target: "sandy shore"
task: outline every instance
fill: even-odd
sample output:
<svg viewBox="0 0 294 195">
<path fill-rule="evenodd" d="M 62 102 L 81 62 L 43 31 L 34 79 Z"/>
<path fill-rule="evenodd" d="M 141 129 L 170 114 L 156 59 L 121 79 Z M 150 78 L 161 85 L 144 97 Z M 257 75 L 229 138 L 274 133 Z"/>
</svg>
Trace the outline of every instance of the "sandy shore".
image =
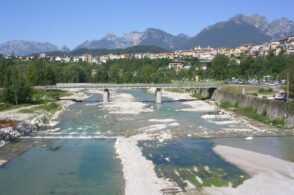
<svg viewBox="0 0 294 195">
<path fill-rule="evenodd" d="M 116 140 L 115 144 L 116 152 L 121 160 L 123 168 L 123 172 L 126 184 L 125 191 L 125 195 L 136 195 L 141 194 L 160 195 L 164 193 L 162 192 L 168 190 L 173 191 L 178 191 L 174 184 L 167 180 L 162 178 L 158 178 L 155 172 L 153 163 L 145 158 L 142 154 L 141 149 L 137 146 L 138 140 L 147 140 L 151 138 L 146 134 L 141 134 L 129 138 L 121 137 Z"/>
<path fill-rule="evenodd" d="M 279 159 L 271 156 L 253 152 L 235 148 L 226 146 L 219 146 L 214 147 L 214 151 L 228 161 L 250 174 L 252 178 L 247 180 L 241 185 L 236 188 L 226 187 L 217 188 L 211 187 L 204 188 L 204 191 L 209 194 L 222 194 L 226 195 L 233 194 L 231 195 L 248 194 L 268 195 L 273 194 L 294 194 L 294 163 Z"/>
</svg>

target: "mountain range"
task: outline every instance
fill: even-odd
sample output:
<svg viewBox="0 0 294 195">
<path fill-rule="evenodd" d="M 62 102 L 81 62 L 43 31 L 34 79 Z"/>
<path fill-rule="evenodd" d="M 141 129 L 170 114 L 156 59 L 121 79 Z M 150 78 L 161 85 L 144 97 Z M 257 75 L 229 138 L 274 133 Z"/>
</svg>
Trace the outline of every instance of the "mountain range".
<svg viewBox="0 0 294 195">
<path fill-rule="evenodd" d="M 88 40 L 77 46 L 74 50 L 81 49 L 121 49 L 139 45 L 151 45 L 169 50 L 184 49 L 190 49 L 198 46 L 207 47 L 205 46 L 218 47 L 235 47 L 246 43 L 259 44 L 273 40 L 277 40 L 294 33 L 294 21 L 288 19 L 284 17 L 269 22 L 267 18 L 256 14 L 248 16 L 239 14 L 225 21 L 216 23 L 216 24 L 209 26 L 193 37 L 183 34 L 173 35 L 162 30 L 153 28 L 149 28 L 142 32 L 132 31 L 134 32 L 127 33 L 120 37 L 110 33 L 98 40 Z M 60 49 L 56 46 L 50 43 L 43 43 L 19 40 L 12 41 L 9 41 L 0 45 L 0 53 L 7 55 L 15 54 L 16 55 L 28 55 L 32 53 L 37 53 L 57 51 L 62 51 L 69 52 L 70 50 L 65 46 Z"/>
</svg>

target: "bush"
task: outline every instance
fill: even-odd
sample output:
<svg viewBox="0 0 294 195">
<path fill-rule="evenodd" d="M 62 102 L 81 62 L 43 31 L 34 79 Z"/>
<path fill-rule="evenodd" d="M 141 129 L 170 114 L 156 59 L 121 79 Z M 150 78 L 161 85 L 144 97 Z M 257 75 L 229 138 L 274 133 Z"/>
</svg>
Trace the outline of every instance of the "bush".
<svg viewBox="0 0 294 195">
<path fill-rule="evenodd" d="M 32 108 L 25 109 L 25 108 L 20 110 L 19 112 L 24 113 L 33 113 L 38 110 L 44 110 L 49 112 L 53 112 L 59 109 L 60 108 L 59 104 L 58 104 L 54 102 L 45 104 L 42 105 L 36 106 Z"/>
<path fill-rule="evenodd" d="M 12 107 L 12 105 L 5 103 L 0 103 L 0 111 L 3 111 L 8 109 Z"/>
<path fill-rule="evenodd" d="M 220 106 L 223 108 L 227 109 L 238 106 L 236 105 L 234 105 L 227 101 L 224 101 L 220 103 Z"/>
<path fill-rule="evenodd" d="M 272 93 L 273 91 L 273 89 L 271 88 L 260 88 L 258 91 L 258 93 Z"/>
</svg>

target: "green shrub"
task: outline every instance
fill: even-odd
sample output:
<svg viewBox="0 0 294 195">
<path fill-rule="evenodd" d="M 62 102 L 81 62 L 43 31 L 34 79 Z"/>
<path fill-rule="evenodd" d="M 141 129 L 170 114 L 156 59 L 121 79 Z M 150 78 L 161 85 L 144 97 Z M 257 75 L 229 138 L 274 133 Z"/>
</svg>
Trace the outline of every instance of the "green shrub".
<svg viewBox="0 0 294 195">
<path fill-rule="evenodd" d="M 10 104 L 4 103 L 0 103 L 0 111 L 2 111 L 12 108 L 12 105 Z"/>
<path fill-rule="evenodd" d="M 276 118 L 278 119 L 273 119 L 272 122 L 273 125 L 278 126 L 284 126 L 285 124 L 285 120 L 281 118 Z"/>
<path fill-rule="evenodd" d="M 258 93 L 272 93 L 273 91 L 273 89 L 271 88 L 260 88 L 258 91 Z"/>
<path fill-rule="evenodd" d="M 231 103 L 227 101 L 224 101 L 220 103 L 220 106 L 223 108 L 227 109 L 233 107 L 234 107 Z"/>
</svg>

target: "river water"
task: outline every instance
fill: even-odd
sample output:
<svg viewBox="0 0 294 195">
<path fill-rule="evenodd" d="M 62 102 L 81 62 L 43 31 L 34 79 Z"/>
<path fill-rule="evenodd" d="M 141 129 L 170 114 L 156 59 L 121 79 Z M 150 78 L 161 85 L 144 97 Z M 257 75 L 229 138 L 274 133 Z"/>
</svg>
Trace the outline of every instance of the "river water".
<svg viewBox="0 0 294 195">
<path fill-rule="evenodd" d="M 194 138 L 186 136 L 202 130 L 216 132 L 226 128 L 240 128 L 234 124 L 219 125 L 201 117 L 207 114 L 216 114 L 212 112 L 187 112 L 181 110 L 190 107 L 181 101 L 177 101 L 164 97 L 161 105 L 154 104 L 154 94 L 141 90 L 121 91 L 130 94 L 138 101 L 145 103 L 155 111 L 133 115 L 111 114 L 100 105 L 101 96 L 93 95 L 83 102 L 74 104 L 60 116 L 60 122 L 56 127 L 60 131 L 46 131 L 38 133 L 39 138 L 47 138 L 38 140 L 32 139 L 20 141 L 29 145 L 26 150 L 0 168 L 0 194 L 83 194 L 124 194 L 125 181 L 124 181 L 121 162 L 116 156 L 114 145 L 117 136 L 130 136 L 146 132 L 153 128 L 157 128 L 175 133 L 178 138 L 161 142 L 157 140 L 143 140 L 137 145 L 142 148 L 143 155 L 155 164 L 157 176 L 170 178 L 182 188 L 186 187 L 185 180 L 189 181 L 198 187 L 214 185 L 215 186 L 238 185 L 250 177 L 246 173 L 224 160 L 213 152 L 212 148 L 217 144 L 226 145 L 267 154 L 290 161 L 294 161 L 293 137 L 260 137 L 253 140 L 246 140 L 242 138 L 226 138 L 204 139 Z M 0 149 L 0 157 L 14 151 L 19 144 L 9 144 Z M 154 119 L 169 119 L 168 122 L 154 122 Z M 203 179 L 199 181 L 192 176 L 195 172 Z"/>
</svg>

